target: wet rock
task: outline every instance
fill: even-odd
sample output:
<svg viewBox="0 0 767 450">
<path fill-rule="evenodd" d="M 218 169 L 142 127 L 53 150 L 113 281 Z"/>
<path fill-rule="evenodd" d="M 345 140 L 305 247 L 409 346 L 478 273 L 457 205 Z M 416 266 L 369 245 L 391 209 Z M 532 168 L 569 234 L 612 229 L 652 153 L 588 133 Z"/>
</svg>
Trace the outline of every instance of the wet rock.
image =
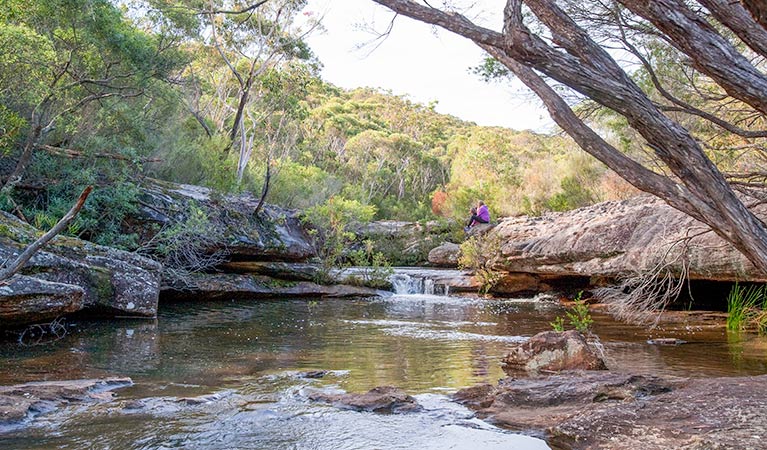
<svg viewBox="0 0 767 450">
<path fill-rule="evenodd" d="M 549 431 L 552 443 L 566 448 L 626 450 L 633 449 L 764 449 L 767 432 L 767 404 L 763 401 L 767 393 L 767 376 L 722 378 L 691 380 L 680 388 L 638 398 L 631 402 L 595 404 L 551 427 Z"/>
<path fill-rule="evenodd" d="M 21 275 L 15 275 L 0 286 L 0 327 L 13 327 L 38 322 L 48 322 L 62 315 L 80 310 L 83 302 L 84 291 L 81 287 L 68 284 L 56 283 Z"/>
<path fill-rule="evenodd" d="M 460 245 L 453 243 L 445 242 L 429 251 L 428 258 L 429 263 L 435 266 L 442 267 L 458 267 L 458 259 L 460 255 Z"/>
<path fill-rule="evenodd" d="M 0 386 L 0 432 L 20 426 L 37 416 L 51 411 L 61 406 L 72 403 L 94 401 L 109 401 L 112 397 L 112 390 L 129 386 L 133 384 L 131 378 L 110 378 L 101 380 L 92 379 L 82 380 L 72 380 L 41 382 L 35 382 L 10 386 Z"/>
<path fill-rule="evenodd" d="M 264 276 L 241 274 L 191 274 L 183 286 L 169 285 L 163 286 L 163 295 L 167 298 L 187 298 L 192 297 L 196 300 L 239 299 L 260 299 L 290 297 L 327 297 L 331 298 L 346 297 L 367 297 L 385 295 L 380 291 L 369 288 L 345 285 L 320 285 L 315 283 L 303 281 L 296 282 L 275 279 Z"/>
<path fill-rule="evenodd" d="M 655 339 L 650 339 L 646 342 L 651 345 L 674 346 L 681 345 L 687 343 L 687 341 L 681 339 L 673 338 L 653 338 Z"/>
<path fill-rule="evenodd" d="M 311 370 L 313 371 L 299 372 L 296 376 L 300 378 L 317 379 L 323 378 L 330 373 L 329 371 L 325 370 Z"/>
<path fill-rule="evenodd" d="M 503 361 L 505 371 L 510 374 L 522 372 L 556 372 L 566 370 L 603 370 L 607 368 L 601 354 L 601 350 L 595 342 L 590 342 L 580 333 L 574 330 L 563 332 L 552 331 L 539 333 L 523 343 L 512 349 Z"/>
<path fill-rule="evenodd" d="M 548 442 L 553 448 L 606 450 L 727 449 L 762 449 L 767 431 L 767 404 L 763 400 L 767 394 L 767 376 L 697 379 L 645 376 L 607 372 L 590 372 L 565 374 L 539 378 L 504 379 L 495 387 L 485 385 L 458 392 L 453 398 L 476 411 L 478 416 L 509 429 L 545 434 Z"/>
<path fill-rule="evenodd" d="M 372 389 L 366 393 L 360 394 L 349 393 L 343 394 L 328 394 L 320 392 L 309 395 L 310 400 L 330 403 L 338 407 L 352 409 L 358 411 L 365 411 L 381 413 L 400 413 L 420 411 L 422 408 L 413 397 L 407 394 L 402 390 L 393 386 L 380 386 Z"/>
</svg>

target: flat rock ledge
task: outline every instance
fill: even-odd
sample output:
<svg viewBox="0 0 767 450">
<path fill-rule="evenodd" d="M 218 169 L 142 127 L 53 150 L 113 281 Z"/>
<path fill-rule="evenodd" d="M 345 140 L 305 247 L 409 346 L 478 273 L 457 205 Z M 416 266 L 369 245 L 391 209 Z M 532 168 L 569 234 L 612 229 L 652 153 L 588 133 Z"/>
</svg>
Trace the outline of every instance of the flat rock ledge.
<svg viewBox="0 0 767 450">
<path fill-rule="evenodd" d="M 580 372 L 537 378 L 518 379 L 506 378 L 496 386 L 485 384 L 462 390 L 454 395 L 455 400 L 476 411 L 478 417 L 512 430 L 543 434 L 552 448 L 563 449 L 658 450 L 673 449 L 764 449 L 767 438 L 767 376 L 695 379 L 602 372 Z"/>
<path fill-rule="evenodd" d="M 101 402 L 111 400 L 115 389 L 131 386 L 134 382 L 129 378 L 108 378 L 106 379 L 93 379 L 33 382 L 10 386 L 0 386 L 0 434 L 16 429 L 28 423 L 36 417 L 72 403 L 89 402 Z"/>
<path fill-rule="evenodd" d="M 329 394 L 321 392 L 312 393 L 308 396 L 310 400 L 315 401 L 329 403 L 337 407 L 359 411 L 364 411 L 380 413 L 399 413 L 416 412 L 422 410 L 422 408 L 413 397 L 407 394 L 402 390 L 393 386 L 381 386 L 372 389 L 366 393 L 361 393 Z"/>
<path fill-rule="evenodd" d="M 382 291 L 365 287 L 336 284 L 337 285 L 323 285 L 306 281 L 290 281 L 277 279 L 266 276 L 245 274 L 191 274 L 184 285 L 175 283 L 162 286 L 162 294 L 164 299 L 183 299 L 190 298 L 197 301 L 239 299 L 255 300 L 260 299 L 272 299 L 288 297 L 313 297 L 334 298 L 384 296 L 392 294 Z"/>
</svg>

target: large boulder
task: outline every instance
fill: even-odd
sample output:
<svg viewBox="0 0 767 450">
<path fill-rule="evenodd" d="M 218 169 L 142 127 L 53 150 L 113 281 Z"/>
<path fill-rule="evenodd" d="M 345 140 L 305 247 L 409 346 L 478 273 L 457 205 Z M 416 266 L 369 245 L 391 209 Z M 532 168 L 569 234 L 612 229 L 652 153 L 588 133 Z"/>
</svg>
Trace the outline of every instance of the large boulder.
<svg viewBox="0 0 767 450">
<path fill-rule="evenodd" d="M 455 239 L 457 233 L 462 233 L 461 226 L 455 223 L 446 221 L 414 222 L 384 220 L 363 224 L 359 224 L 351 230 L 357 235 L 358 247 L 363 248 L 362 242 L 366 240 L 373 242 L 375 251 L 381 251 L 394 265 L 407 266 L 424 265 L 429 261 L 429 251 L 442 242 Z"/>
<path fill-rule="evenodd" d="M 428 256 L 428 260 L 431 265 L 442 267 L 457 267 L 460 254 L 460 246 L 457 244 L 449 242 L 445 242 L 429 251 Z"/>
<path fill-rule="evenodd" d="M 607 202 L 563 213 L 550 213 L 540 217 L 523 217 L 505 218 L 488 233 L 488 238 L 499 239 L 502 243 L 497 250 L 494 267 L 498 270 L 509 272 L 570 276 L 618 278 L 654 268 L 664 256 L 672 269 L 681 274 L 684 259 L 690 279 L 729 281 L 767 281 L 767 275 L 759 271 L 741 254 L 703 224 L 672 208 L 661 200 L 651 196 L 644 195 L 621 201 Z M 757 216 L 767 220 L 767 208 L 763 205 L 752 209 Z M 686 252 L 686 258 L 675 259 L 682 251 Z M 689 238 L 688 246 L 680 245 Z"/>
<path fill-rule="evenodd" d="M 193 212 L 200 211 L 209 224 L 206 242 L 209 248 L 203 250 L 212 253 L 224 249 L 231 259 L 240 260 L 302 261 L 314 255 L 314 249 L 296 211 L 287 210 L 271 205 L 264 205 L 258 216 L 253 214 L 260 199 L 250 193 L 231 195 L 221 195 L 205 187 L 173 183 L 165 181 L 146 179 L 141 186 L 139 215 L 133 218 L 130 231 L 137 234 L 142 242 L 150 241 L 160 228 L 186 223 Z"/>
<path fill-rule="evenodd" d="M 556 372 L 568 370 L 606 370 L 607 368 L 601 354 L 601 349 L 596 343 L 588 341 L 580 332 L 573 330 L 562 332 L 551 331 L 538 333 L 525 342 L 513 348 L 503 360 L 503 370 L 510 374 L 522 372 Z"/>
<path fill-rule="evenodd" d="M 156 317 L 162 265 L 155 261 L 135 254 L 65 236 L 57 236 L 29 260 L 19 273 L 39 280 L 73 286 L 68 290 L 74 292 L 79 289 L 83 290 L 81 302 L 73 301 L 64 309 L 74 309 L 78 302 L 82 308 L 88 308 L 103 314 L 140 317 Z M 39 230 L 5 213 L 0 213 L 0 260 L 14 258 L 39 236 Z M 53 286 L 39 283 L 40 295 L 47 295 Z M 23 295 L 34 295 L 28 286 Z M 0 320 L 0 327 L 4 327 L 7 323 Z"/>
</svg>

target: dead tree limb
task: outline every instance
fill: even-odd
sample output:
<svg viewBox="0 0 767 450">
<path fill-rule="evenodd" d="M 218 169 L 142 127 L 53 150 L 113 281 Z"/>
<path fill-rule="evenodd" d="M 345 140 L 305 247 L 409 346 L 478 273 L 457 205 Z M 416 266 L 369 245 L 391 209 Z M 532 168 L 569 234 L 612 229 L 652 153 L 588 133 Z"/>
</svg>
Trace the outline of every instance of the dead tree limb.
<svg viewBox="0 0 767 450">
<path fill-rule="evenodd" d="M 0 269 L 0 281 L 5 280 L 9 278 L 21 269 L 32 256 L 52 239 L 67 227 L 80 211 L 93 188 L 92 186 L 88 186 L 84 190 L 73 207 L 47 232 L 41 237 L 30 245 L 14 260 L 6 264 L 4 268 Z"/>
</svg>

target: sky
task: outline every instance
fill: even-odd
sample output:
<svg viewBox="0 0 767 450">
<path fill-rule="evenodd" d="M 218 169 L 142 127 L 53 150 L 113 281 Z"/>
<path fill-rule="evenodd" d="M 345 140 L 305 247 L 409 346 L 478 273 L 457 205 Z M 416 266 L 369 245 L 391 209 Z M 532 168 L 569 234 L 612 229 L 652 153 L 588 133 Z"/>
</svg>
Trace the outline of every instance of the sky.
<svg viewBox="0 0 767 450">
<path fill-rule="evenodd" d="M 396 18 L 392 31 L 386 39 L 376 44 L 363 45 L 371 42 L 375 36 L 369 29 L 370 23 L 379 31 L 386 30 L 393 16 L 389 10 L 368 0 L 310 0 L 304 12 L 323 17 L 324 32 L 315 32 L 308 37 L 307 41 L 323 65 L 322 78 L 341 88 L 374 87 L 389 90 L 396 95 L 404 95 L 413 101 L 425 104 L 437 100 L 436 111 L 487 126 L 501 126 L 518 130 L 550 131 L 553 123 L 537 98 L 518 81 L 485 83 L 469 70 L 483 60 L 483 51 L 469 40 L 401 16 Z M 502 11 L 504 1 L 483 0 L 487 13 L 478 10 L 477 14 L 490 20 L 491 13 Z"/>
</svg>

